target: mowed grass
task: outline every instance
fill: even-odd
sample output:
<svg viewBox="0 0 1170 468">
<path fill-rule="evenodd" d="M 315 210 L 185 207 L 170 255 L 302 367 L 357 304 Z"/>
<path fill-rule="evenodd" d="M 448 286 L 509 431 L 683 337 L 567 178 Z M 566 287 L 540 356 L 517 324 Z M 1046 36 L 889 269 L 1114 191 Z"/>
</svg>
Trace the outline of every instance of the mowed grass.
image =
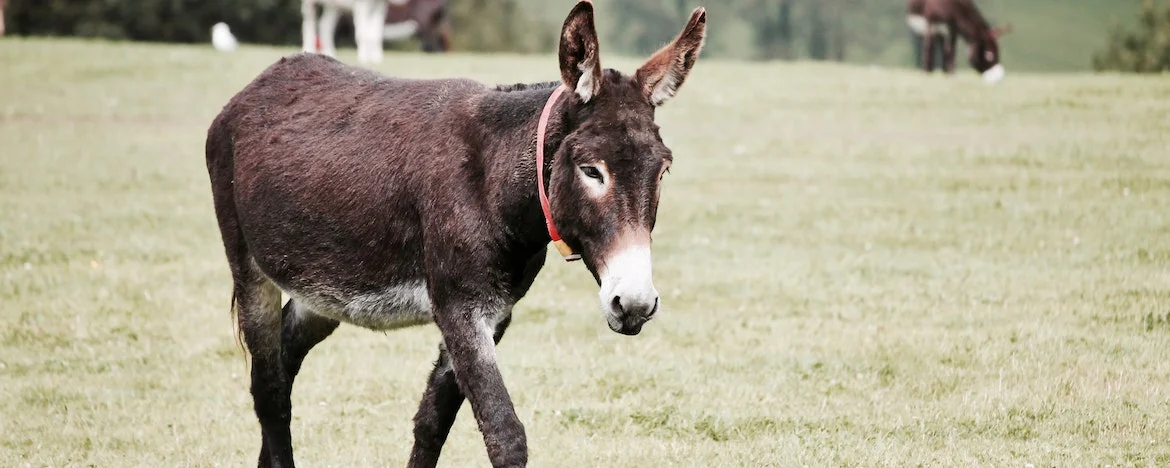
<svg viewBox="0 0 1170 468">
<path fill-rule="evenodd" d="M 908 71 L 814 64 L 748 64 L 701 60 L 694 75 L 657 117 L 676 162 L 665 183 L 655 238 L 656 280 L 667 309 L 636 338 L 609 332 L 598 310 L 595 284 L 582 266 L 551 258 L 499 348 L 502 370 L 529 438 L 531 466 L 1019 466 L 1168 465 L 1170 452 L 1170 81 L 1160 77 L 1013 74 L 999 87 L 984 86 L 972 72 L 950 79 Z M 251 48 L 226 56 L 207 47 L 8 39 L 0 41 L 0 382 L 0 466 L 243 466 L 255 463 L 260 430 L 252 414 L 246 367 L 231 333 L 229 276 L 213 215 L 203 153 L 206 127 L 223 104 L 267 65 L 293 49 Z M 303 466 L 404 466 L 412 442 L 411 421 L 440 337 L 432 326 L 382 334 L 345 326 L 310 355 L 295 387 L 293 437 Z M 380 71 L 407 77 L 466 76 L 497 84 L 554 79 L 555 57 L 390 54 Z M 465 405 L 444 452 L 442 467 L 489 466 L 481 437 Z M 605 64 L 631 72 L 640 62 L 606 57 Z"/>
</svg>

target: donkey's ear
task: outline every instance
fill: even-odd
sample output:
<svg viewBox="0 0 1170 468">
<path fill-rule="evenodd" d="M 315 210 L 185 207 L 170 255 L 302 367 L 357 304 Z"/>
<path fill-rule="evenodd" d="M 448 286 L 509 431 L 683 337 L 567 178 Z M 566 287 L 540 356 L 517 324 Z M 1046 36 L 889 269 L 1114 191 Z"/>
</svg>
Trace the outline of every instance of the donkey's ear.
<svg viewBox="0 0 1170 468">
<path fill-rule="evenodd" d="M 677 38 L 654 54 L 645 64 L 637 70 L 635 77 L 642 87 L 644 94 L 654 106 L 658 106 L 674 96 L 696 62 L 704 42 L 706 25 L 706 11 L 701 7 L 694 10 L 688 23 Z"/>
<path fill-rule="evenodd" d="M 1012 23 L 1008 23 L 1001 27 L 993 28 L 991 33 L 994 38 L 998 39 L 1006 35 L 1010 34 L 1013 30 Z"/>
<path fill-rule="evenodd" d="M 560 70 L 563 82 L 569 89 L 573 89 L 583 102 L 587 102 L 600 92 L 602 83 L 597 34 L 594 23 L 594 11 L 592 3 L 588 0 L 581 0 L 572 10 L 564 22 L 559 45 L 559 55 Z"/>
</svg>

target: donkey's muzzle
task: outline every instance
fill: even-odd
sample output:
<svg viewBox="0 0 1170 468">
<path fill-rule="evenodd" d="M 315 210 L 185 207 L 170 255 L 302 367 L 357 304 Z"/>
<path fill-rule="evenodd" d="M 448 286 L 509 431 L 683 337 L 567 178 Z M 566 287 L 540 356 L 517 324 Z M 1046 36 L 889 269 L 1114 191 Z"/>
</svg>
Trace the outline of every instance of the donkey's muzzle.
<svg viewBox="0 0 1170 468">
<path fill-rule="evenodd" d="M 608 324 L 613 331 L 628 335 L 633 335 L 639 333 L 643 324 L 656 314 L 660 308 L 659 294 L 652 282 L 650 249 L 648 244 L 632 245 L 603 260 L 599 273 L 600 281 L 599 299 Z"/>
<path fill-rule="evenodd" d="M 1003 80 L 1005 73 L 1004 67 L 1000 64 L 997 64 L 981 74 L 985 83 L 990 84 L 996 84 Z"/>
</svg>

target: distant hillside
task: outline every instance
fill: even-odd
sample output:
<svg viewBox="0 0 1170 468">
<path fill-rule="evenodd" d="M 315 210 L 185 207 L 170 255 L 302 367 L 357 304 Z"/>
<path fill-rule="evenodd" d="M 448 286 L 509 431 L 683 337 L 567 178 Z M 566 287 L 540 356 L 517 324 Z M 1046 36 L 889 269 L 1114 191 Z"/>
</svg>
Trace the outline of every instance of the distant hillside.
<svg viewBox="0 0 1170 468">
<path fill-rule="evenodd" d="M 1003 41 L 1004 61 L 1010 69 L 1034 71 L 1089 71 L 1091 54 L 1105 45 L 1105 35 L 1113 18 L 1123 22 L 1132 22 L 1141 0 L 978 0 L 979 7 L 995 23 L 1011 22 L 1015 31 Z M 856 27 L 877 32 L 881 37 L 850 37 L 846 57 L 848 62 L 895 66 L 909 66 L 911 62 L 910 37 L 899 8 L 890 8 L 889 2 L 901 4 L 901 0 L 876 3 L 870 2 L 851 3 L 851 8 L 873 8 L 875 12 L 851 11 L 849 16 L 890 22 L 880 27 Z M 711 56 L 736 57 L 748 56 L 750 31 L 739 30 L 717 31 L 714 21 L 721 13 L 722 0 L 693 0 L 694 6 L 706 6 L 712 19 L 712 46 L 708 50 Z M 545 19 L 551 28 L 557 28 L 576 0 L 519 0 L 534 16 Z M 612 29 L 612 16 L 623 13 L 614 9 L 610 0 L 595 0 L 599 13 L 599 27 L 609 40 L 602 43 L 602 47 L 617 43 L 613 39 L 624 32 Z M 648 51 L 614 50 L 626 55 L 643 55 Z"/>
</svg>

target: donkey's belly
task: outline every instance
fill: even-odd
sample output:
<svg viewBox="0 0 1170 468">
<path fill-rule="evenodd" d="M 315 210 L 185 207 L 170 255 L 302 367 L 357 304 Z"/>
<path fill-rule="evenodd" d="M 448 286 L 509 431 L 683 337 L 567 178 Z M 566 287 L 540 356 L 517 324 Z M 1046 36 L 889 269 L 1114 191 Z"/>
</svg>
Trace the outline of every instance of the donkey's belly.
<svg viewBox="0 0 1170 468">
<path fill-rule="evenodd" d="M 388 330 L 424 324 L 432 322 L 431 306 L 425 281 L 414 281 L 391 286 L 377 292 L 347 294 L 331 291 L 286 291 L 295 301 L 305 306 L 315 314 L 374 330 Z"/>
<path fill-rule="evenodd" d="M 927 34 L 928 26 L 932 31 L 934 35 L 946 37 L 950 37 L 950 27 L 945 23 L 936 23 L 930 24 L 925 16 L 918 15 L 907 15 L 907 25 L 917 35 L 922 36 Z"/>
</svg>

